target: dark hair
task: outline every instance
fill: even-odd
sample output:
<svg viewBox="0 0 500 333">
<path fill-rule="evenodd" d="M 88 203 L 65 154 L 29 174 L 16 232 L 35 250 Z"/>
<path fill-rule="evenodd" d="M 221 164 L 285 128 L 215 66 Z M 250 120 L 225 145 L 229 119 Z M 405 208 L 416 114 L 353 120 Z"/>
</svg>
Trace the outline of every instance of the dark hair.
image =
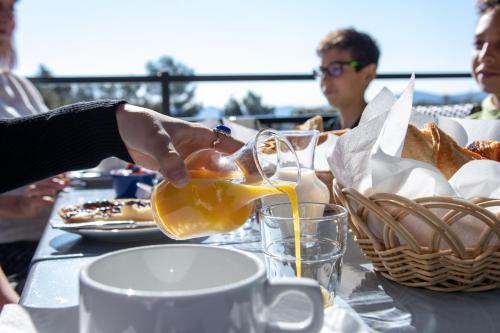
<svg viewBox="0 0 500 333">
<path fill-rule="evenodd" d="M 321 41 L 317 49 L 317 54 L 321 56 L 322 54 L 331 49 L 336 48 L 350 52 L 354 60 L 358 61 L 363 66 L 371 64 L 378 64 L 380 53 L 380 51 L 375 40 L 371 38 L 367 33 L 359 32 L 353 28 L 349 28 L 347 29 L 342 29 L 331 32 Z"/>
<path fill-rule="evenodd" d="M 500 0 L 477 0 L 477 4 L 476 4 L 479 14 L 481 15 L 490 10 L 500 6 Z"/>
</svg>

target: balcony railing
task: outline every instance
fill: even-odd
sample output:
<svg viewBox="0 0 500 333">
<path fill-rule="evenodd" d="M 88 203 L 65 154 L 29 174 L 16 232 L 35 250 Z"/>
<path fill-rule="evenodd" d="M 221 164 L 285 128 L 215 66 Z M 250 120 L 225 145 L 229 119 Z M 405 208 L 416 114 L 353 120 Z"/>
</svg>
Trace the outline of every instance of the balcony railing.
<svg viewBox="0 0 500 333">
<path fill-rule="evenodd" d="M 226 82 L 249 81 L 300 81 L 315 80 L 314 74 L 258 74 L 242 75 L 238 74 L 234 75 L 190 75 L 186 76 L 178 75 L 171 75 L 167 72 L 162 72 L 155 76 L 106 76 L 84 77 L 34 77 L 28 78 L 35 83 L 61 84 L 84 83 L 137 83 L 156 82 L 161 84 L 162 100 L 162 109 L 165 114 L 170 114 L 170 84 L 180 82 Z M 450 79 L 471 78 L 470 73 L 416 73 L 415 77 L 421 79 Z M 376 79 L 407 79 L 412 75 L 408 73 L 395 73 L 391 74 L 378 74 Z M 266 117 L 263 117 L 262 122 L 266 122 Z"/>
</svg>

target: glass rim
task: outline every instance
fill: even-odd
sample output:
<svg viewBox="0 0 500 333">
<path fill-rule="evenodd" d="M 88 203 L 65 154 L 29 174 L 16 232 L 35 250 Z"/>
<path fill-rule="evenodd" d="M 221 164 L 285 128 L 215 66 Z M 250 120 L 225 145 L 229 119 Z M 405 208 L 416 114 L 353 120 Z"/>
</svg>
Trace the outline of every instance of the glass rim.
<svg viewBox="0 0 500 333">
<path fill-rule="evenodd" d="M 291 136 L 308 136 L 312 134 L 312 133 L 316 134 L 317 132 L 318 136 L 320 133 L 321 132 L 315 129 L 311 129 L 313 130 L 280 130 L 279 129 L 278 134 L 284 136 L 290 135 Z"/>
<path fill-rule="evenodd" d="M 312 202 L 302 202 L 298 203 L 299 209 L 303 205 L 321 205 L 327 207 L 334 207 L 341 210 L 340 212 L 330 215 L 319 217 L 299 217 L 300 221 L 320 221 L 324 220 L 328 218 L 337 217 L 335 218 L 342 217 L 347 217 L 348 211 L 345 207 L 337 204 L 328 203 Z M 265 210 L 275 207 L 284 206 L 291 206 L 291 203 L 287 202 L 288 203 L 281 203 L 266 205 L 259 209 L 259 214 L 261 214 L 266 218 L 271 218 L 275 220 L 293 220 L 293 217 L 285 217 L 275 216 L 268 214 L 266 214 Z"/>
</svg>

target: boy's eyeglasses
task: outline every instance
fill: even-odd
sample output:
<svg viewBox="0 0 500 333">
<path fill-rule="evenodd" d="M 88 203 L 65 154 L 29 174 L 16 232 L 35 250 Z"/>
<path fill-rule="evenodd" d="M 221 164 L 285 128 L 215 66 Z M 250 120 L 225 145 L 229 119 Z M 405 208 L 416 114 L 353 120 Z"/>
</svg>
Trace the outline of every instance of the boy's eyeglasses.
<svg viewBox="0 0 500 333">
<path fill-rule="evenodd" d="M 329 76 L 333 78 L 338 78 L 342 76 L 343 72 L 343 67 L 345 66 L 349 66 L 357 70 L 361 69 L 364 66 L 361 66 L 360 62 L 356 61 L 357 60 L 353 60 L 351 61 L 339 61 L 333 62 L 329 65 L 325 67 L 320 66 L 318 71 L 314 71 L 315 76 L 318 77 L 325 78 L 323 77 Z"/>
</svg>

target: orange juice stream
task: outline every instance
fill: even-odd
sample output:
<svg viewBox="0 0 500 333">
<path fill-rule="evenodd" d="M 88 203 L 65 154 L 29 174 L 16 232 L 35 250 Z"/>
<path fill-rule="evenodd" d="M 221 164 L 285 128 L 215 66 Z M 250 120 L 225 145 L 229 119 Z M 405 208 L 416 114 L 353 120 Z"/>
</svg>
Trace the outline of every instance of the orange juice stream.
<svg viewBox="0 0 500 333">
<path fill-rule="evenodd" d="M 296 269 L 296 275 L 299 279 L 301 276 L 301 258 L 300 235 L 300 223 L 298 205 L 298 200 L 297 195 L 295 190 L 295 186 L 293 187 L 289 185 L 278 185 L 277 188 L 282 192 L 288 195 L 291 204 L 293 221 L 294 229 L 295 247 Z"/>
</svg>

